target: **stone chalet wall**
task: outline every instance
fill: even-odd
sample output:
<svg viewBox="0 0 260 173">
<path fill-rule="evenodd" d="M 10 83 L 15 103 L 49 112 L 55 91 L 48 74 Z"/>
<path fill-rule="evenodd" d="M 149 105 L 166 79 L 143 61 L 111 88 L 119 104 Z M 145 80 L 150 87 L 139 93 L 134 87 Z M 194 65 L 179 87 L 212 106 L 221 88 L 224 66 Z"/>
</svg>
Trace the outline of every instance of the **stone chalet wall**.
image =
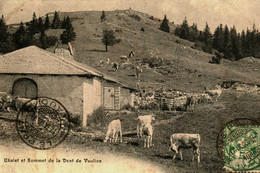
<svg viewBox="0 0 260 173">
<path fill-rule="evenodd" d="M 49 97 L 55 99 L 59 101 L 65 106 L 68 111 L 74 114 L 83 114 L 83 83 L 88 83 L 93 84 L 93 79 L 91 78 L 89 79 L 85 77 L 56 75 L 57 76 L 51 75 L 8 75 L 0 74 L 0 92 L 3 92 L 12 93 L 12 88 L 13 84 L 17 79 L 24 78 L 28 78 L 33 80 L 37 83 L 38 87 L 38 97 Z"/>
</svg>

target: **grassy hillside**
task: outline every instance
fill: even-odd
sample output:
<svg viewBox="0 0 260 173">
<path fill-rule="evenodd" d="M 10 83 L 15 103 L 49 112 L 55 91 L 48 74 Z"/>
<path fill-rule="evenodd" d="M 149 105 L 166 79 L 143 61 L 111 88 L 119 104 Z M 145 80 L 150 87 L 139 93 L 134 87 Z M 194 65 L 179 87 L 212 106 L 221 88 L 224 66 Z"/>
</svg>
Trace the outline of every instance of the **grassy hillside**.
<svg viewBox="0 0 260 173">
<path fill-rule="evenodd" d="M 220 65 L 207 63 L 211 60 L 212 55 L 190 48 L 194 43 L 183 40 L 174 35 L 174 31 L 177 26 L 170 22 L 168 23 L 171 29 L 171 33 L 166 33 L 159 30 L 161 20 L 155 18 L 152 20 L 150 15 L 128 9 L 128 10 L 106 11 L 106 21 L 100 22 L 101 11 L 81 12 L 59 12 L 61 20 L 65 16 L 69 16 L 72 20 L 73 25 L 77 34 L 77 38 L 72 44 L 75 49 L 75 59 L 80 62 L 87 64 L 105 73 L 115 77 L 133 87 L 136 87 L 136 80 L 134 76 L 136 70 L 129 68 L 125 69 L 121 66 L 117 72 L 113 71 L 110 65 L 99 66 L 99 61 L 109 58 L 111 62 L 120 62 L 120 55 L 128 55 L 130 51 L 135 51 L 135 56 L 130 61 L 130 63 L 137 64 L 141 62 L 145 58 L 149 59 L 154 57 L 163 59 L 164 65 L 156 68 L 143 68 L 143 72 L 141 75 L 141 86 L 161 87 L 163 85 L 168 88 L 187 91 L 202 91 L 205 87 L 209 88 L 216 83 L 220 83 L 229 80 L 241 81 L 247 83 L 260 83 L 260 62 L 257 58 L 251 61 L 245 61 L 241 60 L 235 63 L 226 60 Z M 101 43 L 102 35 L 104 29 L 111 29 L 115 31 L 115 35 L 122 40 L 120 43 L 108 48 L 108 52 L 105 52 L 105 46 Z M 46 34 L 59 36 L 62 30 L 48 30 Z M 140 31 L 143 26 L 144 31 Z"/>
</svg>

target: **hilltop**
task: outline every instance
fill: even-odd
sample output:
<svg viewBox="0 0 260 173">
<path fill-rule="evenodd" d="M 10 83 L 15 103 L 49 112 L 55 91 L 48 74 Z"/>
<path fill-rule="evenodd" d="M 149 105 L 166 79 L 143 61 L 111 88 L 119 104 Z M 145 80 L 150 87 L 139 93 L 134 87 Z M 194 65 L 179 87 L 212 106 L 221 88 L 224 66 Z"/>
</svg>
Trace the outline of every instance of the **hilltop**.
<svg viewBox="0 0 260 173">
<path fill-rule="evenodd" d="M 203 91 L 205 87 L 210 88 L 215 84 L 225 81 L 240 81 L 246 83 L 260 84 L 260 77 L 259 73 L 260 67 L 260 63 L 259 59 L 241 60 L 236 62 L 232 62 L 228 60 L 224 60 L 222 64 L 210 64 L 209 62 L 213 55 L 191 48 L 195 43 L 180 39 L 180 38 L 174 35 L 174 30 L 178 26 L 169 21 L 170 33 L 164 32 L 158 29 L 162 21 L 149 15 L 131 9 L 127 10 L 106 11 L 106 21 L 100 22 L 101 11 L 62 12 L 59 12 L 60 20 L 67 16 L 71 17 L 73 26 L 77 35 L 76 40 L 72 42 L 75 52 L 75 59 L 80 62 L 87 64 L 105 73 L 115 77 L 132 87 L 136 87 L 135 70 L 132 65 L 125 68 L 121 65 L 115 73 L 111 65 L 106 65 L 100 66 L 99 61 L 109 58 L 111 62 L 120 62 L 120 55 L 128 55 L 130 51 L 135 51 L 135 56 L 130 59 L 130 63 L 137 65 L 144 64 L 144 59 L 149 60 L 153 58 L 163 65 L 152 68 L 142 66 L 143 72 L 140 78 L 140 83 L 141 87 L 147 87 L 149 86 L 157 88 L 163 85 L 167 88 L 186 91 Z M 105 52 L 105 47 L 101 41 L 104 29 L 111 29 L 115 31 L 115 35 L 122 41 L 114 46 L 108 48 L 108 52 Z M 59 37 L 63 30 L 50 29 L 45 33 Z M 49 13 L 50 20 L 52 17 L 52 13 Z M 54 48 L 50 48 L 49 51 L 54 51 Z M 143 26 L 144 31 L 140 31 Z"/>
</svg>

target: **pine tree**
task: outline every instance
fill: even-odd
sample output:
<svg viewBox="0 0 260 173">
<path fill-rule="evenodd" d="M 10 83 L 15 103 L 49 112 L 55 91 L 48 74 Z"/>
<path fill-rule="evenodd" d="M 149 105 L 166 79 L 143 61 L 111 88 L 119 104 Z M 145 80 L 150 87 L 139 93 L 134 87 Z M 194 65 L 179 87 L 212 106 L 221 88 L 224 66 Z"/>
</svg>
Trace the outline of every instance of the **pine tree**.
<svg viewBox="0 0 260 173">
<path fill-rule="evenodd" d="M 39 17 L 38 20 L 38 29 L 40 32 L 41 33 L 45 32 L 45 27 L 43 23 L 43 21 L 41 17 Z"/>
<path fill-rule="evenodd" d="M 65 24 L 65 28 L 72 28 L 72 24 L 71 19 L 67 16 Z"/>
<path fill-rule="evenodd" d="M 60 20 L 58 12 L 55 11 L 54 18 L 51 25 L 52 29 L 56 29 L 60 28 L 61 23 Z"/>
<path fill-rule="evenodd" d="M 168 20 L 166 16 L 167 15 L 165 15 L 163 20 L 160 26 L 160 30 L 165 31 L 163 32 L 168 32 L 169 33 L 170 32 L 170 28 L 168 24 Z"/>
<path fill-rule="evenodd" d="M 223 44 L 224 52 L 223 50 L 224 56 L 227 59 L 233 60 L 234 58 L 234 56 L 232 52 L 232 47 L 231 42 L 229 29 L 227 25 L 225 25 L 223 39 Z"/>
<path fill-rule="evenodd" d="M 239 41 L 240 37 L 239 35 L 239 38 L 235 27 L 234 25 L 230 30 L 230 36 L 232 51 L 233 56 L 234 54 L 234 58 L 238 60 L 239 58 L 240 60 L 241 53 L 241 49 L 239 44 L 240 40 Z M 234 60 L 233 58 L 232 60 Z"/>
<path fill-rule="evenodd" d="M 7 28 L 4 18 L 3 14 L 0 20 L 0 41 L 1 43 L 6 41 L 8 39 Z"/>
<path fill-rule="evenodd" d="M 17 49 L 24 48 L 22 47 L 27 47 L 29 45 L 30 39 L 29 35 L 28 34 L 25 29 L 23 22 L 21 22 L 20 25 L 19 29 L 15 32 L 13 36 L 16 48 Z"/>
<path fill-rule="evenodd" d="M 102 42 L 105 46 L 107 52 L 108 50 L 108 46 L 112 46 L 118 43 L 119 41 L 115 36 L 113 30 L 103 30 L 103 35 Z"/>
<path fill-rule="evenodd" d="M 74 29 L 71 23 L 71 21 L 69 17 L 67 17 L 66 22 L 66 29 L 60 36 L 61 41 L 62 39 L 62 43 L 66 44 L 71 41 L 74 41 L 76 37 L 76 32 L 75 34 Z"/>
<path fill-rule="evenodd" d="M 241 56 L 244 57 L 246 56 L 247 43 L 246 42 L 246 35 L 244 30 L 242 30 L 241 35 Z"/>
<path fill-rule="evenodd" d="M 44 25 L 45 29 L 49 29 L 50 27 L 50 23 L 49 18 L 47 13 L 46 16 Z"/>
<path fill-rule="evenodd" d="M 189 32 L 189 36 L 188 40 L 193 41 L 197 41 L 199 36 L 199 32 L 197 26 L 197 24 L 193 23 L 194 24 L 190 27 Z"/>
<path fill-rule="evenodd" d="M 7 53 L 14 50 L 14 46 L 11 36 L 8 32 L 7 30 L 7 26 L 4 19 L 4 18 L 3 14 L 0 20 L 0 53 Z"/>
<path fill-rule="evenodd" d="M 212 53 L 212 35 L 210 31 L 210 29 L 207 23 L 206 22 L 205 30 L 204 28 L 203 35 L 203 41 L 205 44 L 205 46 L 204 51 L 210 53 Z"/>
<path fill-rule="evenodd" d="M 181 26 L 180 33 L 180 38 L 184 39 L 188 39 L 189 38 L 189 34 L 190 30 L 189 32 L 189 27 L 186 16 L 184 20 L 183 21 L 183 22 Z"/>
<path fill-rule="evenodd" d="M 206 23 L 205 28 L 203 32 L 203 41 L 206 43 L 210 42 L 212 38 L 212 35 L 210 29 L 208 25 L 208 23 Z"/>
<path fill-rule="evenodd" d="M 30 36 L 32 36 L 32 38 L 34 34 L 39 33 L 38 22 L 38 20 L 34 11 L 33 15 L 33 19 L 30 21 L 28 29 L 29 31 Z"/>
<path fill-rule="evenodd" d="M 104 11 L 102 11 L 102 14 L 100 18 L 101 22 L 105 21 L 106 19 L 106 15 Z"/>
<path fill-rule="evenodd" d="M 245 52 L 245 56 L 251 56 L 252 54 L 252 40 L 250 39 L 252 39 L 251 35 L 251 31 L 247 28 L 246 35 L 246 45 Z"/>
<path fill-rule="evenodd" d="M 42 32 L 41 33 L 40 38 L 41 48 L 45 49 L 48 48 L 48 38 L 45 33 L 44 31 Z"/>
<path fill-rule="evenodd" d="M 220 27 L 218 26 L 215 30 L 213 40 L 213 48 L 219 51 L 220 51 L 221 44 L 221 40 Z"/>
<path fill-rule="evenodd" d="M 257 32 L 256 27 L 254 22 L 253 27 L 251 34 L 251 56 L 256 56 L 257 52 L 257 47 L 258 49 L 257 43 L 258 45 L 257 40 Z"/>
<path fill-rule="evenodd" d="M 65 16 L 62 22 L 62 29 L 66 29 L 66 19 Z"/>
</svg>

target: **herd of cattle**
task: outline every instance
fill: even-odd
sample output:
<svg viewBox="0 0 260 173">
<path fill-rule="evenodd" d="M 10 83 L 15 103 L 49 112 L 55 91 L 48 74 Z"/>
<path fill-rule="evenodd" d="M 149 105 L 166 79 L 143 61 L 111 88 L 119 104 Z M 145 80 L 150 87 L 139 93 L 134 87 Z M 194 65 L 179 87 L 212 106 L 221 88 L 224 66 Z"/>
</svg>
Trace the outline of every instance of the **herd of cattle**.
<svg viewBox="0 0 260 173">
<path fill-rule="evenodd" d="M 156 105 L 160 109 L 164 109 L 172 111 L 172 110 L 191 111 L 193 110 L 196 104 L 205 103 L 214 103 L 212 102 L 219 100 L 217 99 L 221 96 L 222 90 L 221 86 L 216 89 L 207 90 L 203 93 L 189 93 L 178 91 L 165 92 L 161 91 L 140 92 L 135 98 L 135 106 L 143 108 L 148 107 L 149 107 L 149 104 Z"/>
<path fill-rule="evenodd" d="M 183 160 L 182 151 L 182 149 L 187 149 L 192 148 L 193 150 L 193 155 L 192 162 L 194 159 L 196 155 L 198 163 L 200 163 L 200 136 L 201 135 L 197 134 L 175 133 L 170 136 L 170 146 L 169 150 L 174 152 L 173 160 L 174 159 L 175 159 L 177 154 L 181 155 L 180 156 L 180 159 Z M 149 147 L 155 146 L 152 144 L 153 136 L 153 127 L 151 124 L 154 119 L 155 121 L 155 119 L 154 115 L 144 115 L 142 116 L 138 116 L 137 121 L 137 136 L 139 137 L 143 137 L 144 141 L 144 147 L 151 148 Z M 117 120 L 114 120 L 109 123 L 104 142 L 107 142 L 109 138 L 110 143 L 112 142 L 116 143 L 118 141 L 118 137 L 120 134 L 120 141 L 122 144 L 122 128 L 120 119 L 115 119 Z"/>
</svg>

